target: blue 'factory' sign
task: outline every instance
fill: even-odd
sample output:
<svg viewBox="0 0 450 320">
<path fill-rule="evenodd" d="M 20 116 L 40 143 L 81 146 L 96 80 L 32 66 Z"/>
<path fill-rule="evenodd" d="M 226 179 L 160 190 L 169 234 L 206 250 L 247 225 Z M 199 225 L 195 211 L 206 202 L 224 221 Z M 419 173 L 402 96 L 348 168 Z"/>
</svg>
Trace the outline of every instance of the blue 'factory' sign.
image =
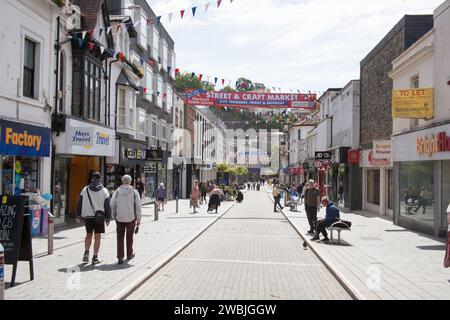
<svg viewBox="0 0 450 320">
<path fill-rule="evenodd" d="M 41 127 L 20 123 L 4 120 L 0 120 L 0 154 L 3 155 L 28 156 L 45 157 L 50 157 L 50 128 Z"/>
</svg>

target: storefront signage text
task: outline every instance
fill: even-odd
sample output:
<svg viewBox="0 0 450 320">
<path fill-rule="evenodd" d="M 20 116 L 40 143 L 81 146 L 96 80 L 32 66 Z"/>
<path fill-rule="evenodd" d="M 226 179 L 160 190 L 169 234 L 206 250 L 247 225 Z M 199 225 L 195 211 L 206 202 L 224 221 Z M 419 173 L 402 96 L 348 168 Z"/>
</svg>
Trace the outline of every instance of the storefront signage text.
<svg viewBox="0 0 450 320">
<path fill-rule="evenodd" d="M 445 132 L 441 132 L 438 134 L 432 134 L 430 138 L 428 136 L 422 137 L 422 136 L 417 138 L 416 146 L 418 155 L 422 155 L 426 154 L 430 157 L 435 153 L 446 152 L 450 152 L 450 138 Z"/>
<path fill-rule="evenodd" d="M 97 141 L 95 142 L 99 145 L 102 145 L 109 146 L 110 142 L 110 135 L 107 133 L 101 132 L 97 132 Z"/>
<path fill-rule="evenodd" d="M 125 151 L 125 158 L 132 159 L 145 160 L 147 155 L 146 150 L 135 149 L 131 148 L 126 148 Z"/>
<path fill-rule="evenodd" d="M 392 114 L 393 118 L 420 119 L 429 119 L 433 118 L 434 114 L 434 88 L 428 88 L 426 89 L 413 89 L 393 90 L 392 97 Z"/>
<path fill-rule="evenodd" d="M 77 145 L 92 145 L 92 130 L 90 129 L 87 131 L 79 130 L 75 130 L 75 131 L 72 137 L 72 142 Z"/>
<path fill-rule="evenodd" d="M 7 155 L 30 156 L 50 157 L 50 129 L 31 125 L 4 120 L 0 120 L 1 131 L 0 136 L 0 154 Z"/>
<path fill-rule="evenodd" d="M 392 157 L 392 141 L 388 140 L 384 141 L 374 141 L 373 144 L 373 152 L 372 156 L 373 160 L 390 160 Z"/>
</svg>

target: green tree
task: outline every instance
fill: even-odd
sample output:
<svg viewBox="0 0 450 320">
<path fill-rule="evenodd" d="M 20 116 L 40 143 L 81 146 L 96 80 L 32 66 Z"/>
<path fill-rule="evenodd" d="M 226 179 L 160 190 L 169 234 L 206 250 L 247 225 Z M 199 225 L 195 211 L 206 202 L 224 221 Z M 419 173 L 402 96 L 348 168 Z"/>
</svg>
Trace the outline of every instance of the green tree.
<svg viewBox="0 0 450 320">
<path fill-rule="evenodd" d="M 236 85 L 235 91 L 240 92 L 246 92 L 255 90 L 255 87 L 252 81 L 243 77 L 242 77 L 237 80 Z"/>
<path fill-rule="evenodd" d="M 188 89 L 192 89 L 193 90 L 198 89 L 202 89 L 204 88 L 202 82 L 196 76 L 192 77 L 191 74 L 184 74 L 182 75 L 178 74 L 175 79 L 174 82 L 174 88 L 179 92 L 183 92 Z"/>
<path fill-rule="evenodd" d="M 225 87 L 220 90 L 221 92 L 225 92 L 230 93 L 235 92 L 235 91 L 231 86 L 227 86 Z"/>
</svg>

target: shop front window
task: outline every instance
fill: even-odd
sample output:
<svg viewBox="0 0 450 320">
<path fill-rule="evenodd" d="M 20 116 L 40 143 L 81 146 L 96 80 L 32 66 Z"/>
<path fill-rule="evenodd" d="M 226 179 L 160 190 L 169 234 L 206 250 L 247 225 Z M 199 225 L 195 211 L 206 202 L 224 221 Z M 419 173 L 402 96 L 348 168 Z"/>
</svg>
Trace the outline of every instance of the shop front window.
<svg viewBox="0 0 450 320">
<path fill-rule="evenodd" d="M 450 161 L 442 161 L 442 178 L 441 176 L 442 182 L 442 211 L 441 209 L 442 215 L 442 227 L 443 229 L 447 229 L 450 222 L 450 221 L 447 221 L 447 212 L 446 214 L 447 209 L 450 205 Z"/>
<path fill-rule="evenodd" d="M 434 225 L 434 162 L 428 162 L 400 163 L 400 215 L 406 216 L 412 219 L 421 221 L 430 225 Z"/>
<path fill-rule="evenodd" d="M 367 202 L 372 204 L 379 205 L 380 205 L 380 170 L 369 170 L 367 173 Z"/>
<path fill-rule="evenodd" d="M 1 160 L 2 170 L 1 168 L 2 176 L 2 193 L 8 195 L 19 195 L 27 193 L 33 193 L 37 192 L 38 186 L 38 158 L 33 157 L 5 156 Z"/>
<path fill-rule="evenodd" d="M 388 191 L 387 200 L 388 205 L 388 209 L 393 210 L 394 194 L 394 185 L 393 174 L 393 170 L 388 170 L 387 173 L 388 186 L 387 187 Z"/>
<path fill-rule="evenodd" d="M 53 195 L 54 195 L 53 200 L 55 218 L 57 219 L 62 217 L 65 215 L 67 207 L 67 190 L 69 178 L 69 170 L 66 169 L 70 167 L 70 158 L 56 157 L 55 160 L 55 183 Z"/>
</svg>

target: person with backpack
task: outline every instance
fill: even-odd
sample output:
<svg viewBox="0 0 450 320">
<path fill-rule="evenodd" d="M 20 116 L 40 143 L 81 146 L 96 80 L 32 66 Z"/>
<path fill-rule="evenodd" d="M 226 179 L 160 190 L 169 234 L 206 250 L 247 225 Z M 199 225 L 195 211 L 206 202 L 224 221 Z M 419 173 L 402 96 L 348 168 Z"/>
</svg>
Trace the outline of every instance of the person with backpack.
<svg viewBox="0 0 450 320">
<path fill-rule="evenodd" d="M 93 265 L 97 264 L 102 262 L 98 258 L 101 240 L 101 234 L 105 234 L 105 223 L 107 227 L 110 224 L 111 214 L 110 198 L 108 190 L 101 184 L 101 175 L 98 171 L 91 174 L 91 183 L 81 191 L 77 204 L 76 217 L 76 222 L 80 224 L 82 218 L 84 221 L 86 230 L 85 245 L 85 251 L 82 259 L 84 263 L 89 263 L 89 253 L 92 242 L 92 238 L 94 234 L 94 252 L 92 260 Z"/>
<path fill-rule="evenodd" d="M 135 257 L 135 253 L 133 249 L 133 234 L 138 232 L 141 221 L 141 201 L 139 191 L 133 188 L 131 184 L 132 180 L 131 176 L 125 174 L 122 178 L 122 184 L 113 194 L 111 200 L 111 217 L 116 221 L 117 241 L 117 254 L 118 264 L 123 264 L 124 256 L 124 239 L 126 234 L 126 244 L 127 260 L 129 261 Z"/>
</svg>

